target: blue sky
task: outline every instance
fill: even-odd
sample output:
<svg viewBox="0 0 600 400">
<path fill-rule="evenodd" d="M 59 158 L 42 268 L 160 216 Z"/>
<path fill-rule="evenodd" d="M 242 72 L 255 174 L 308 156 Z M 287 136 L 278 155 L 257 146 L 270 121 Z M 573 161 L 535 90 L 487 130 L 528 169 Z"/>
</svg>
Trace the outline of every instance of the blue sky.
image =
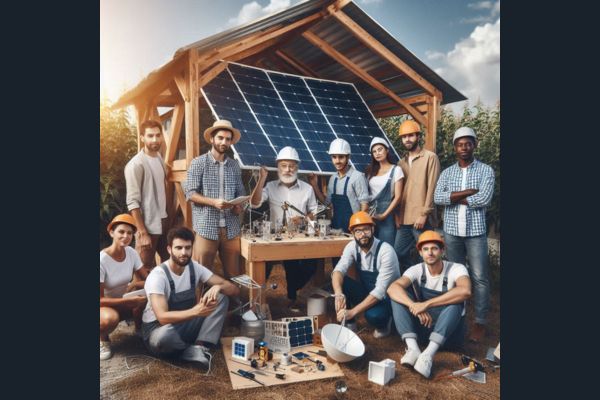
<svg viewBox="0 0 600 400">
<path fill-rule="evenodd" d="M 298 3 L 297 0 L 172 0 L 100 0 L 100 51 L 101 69 L 100 84 L 101 96 L 115 101 L 123 91 L 134 86 L 150 72 L 170 60 L 177 49 L 218 32 L 244 23 Z M 493 106 L 500 98 L 500 1 L 448 0 L 354 0 L 360 7 L 400 42 L 447 81 L 469 98 L 471 105 L 479 99 L 485 104 Z M 454 107 L 460 107 L 463 103 L 455 103 Z"/>
</svg>

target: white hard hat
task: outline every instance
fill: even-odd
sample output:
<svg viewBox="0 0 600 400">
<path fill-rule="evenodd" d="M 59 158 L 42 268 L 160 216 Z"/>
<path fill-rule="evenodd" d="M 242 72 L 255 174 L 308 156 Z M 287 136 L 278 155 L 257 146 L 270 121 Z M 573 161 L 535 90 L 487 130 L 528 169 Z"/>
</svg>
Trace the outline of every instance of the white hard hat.
<svg viewBox="0 0 600 400">
<path fill-rule="evenodd" d="M 286 146 L 280 150 L 277 156 L 276 161 L 283 160 L 293 160 L 297 162 L 300 162 L 299 156 L 297 151 L 292 147 L 290 146 Z"/>
<path fill-rule="evenodd" d="M 476 136 L 475 132 L 472 128 L 468 127 L 461 127 L 455 131 L 453 138 L 453 143 L 458 139 L 462 137 L 471 137 L 475 139 L 476 141 Z"/>
<path fill-rule="evenodd" d="M 350 155 L 351 153 L 350 145 L 346 140 L 339 138 L 332 141 L 329 148 L 328 154 L 332 155 L 335 154 Z"/>
<path fill-rule="evenodd" d="M 387 141 L 384 138 L 380 137 L 374 137 L 371 142 L 370 146 L 370 150 L 372 150 L 373 146 L 377 144 L 381 144 L 385 146 L 385 147 L 389 149 L 389 145 Z"/>
</svg>

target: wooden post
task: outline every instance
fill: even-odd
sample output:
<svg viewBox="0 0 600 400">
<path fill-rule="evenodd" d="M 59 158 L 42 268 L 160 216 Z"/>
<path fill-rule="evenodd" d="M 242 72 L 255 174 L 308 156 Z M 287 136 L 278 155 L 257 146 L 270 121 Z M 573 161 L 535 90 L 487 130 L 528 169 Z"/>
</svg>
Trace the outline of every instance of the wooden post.
<svg viewBox="0 0 600 400">
<path fill-rule="evenodd" d="M 426 129 L 425 144 L 425 148 L 435 153 L 436 149 L 436 141 L 437 121 L 439 117 L 439 104 L 440 102 L 438 96 L 430 96 L 427 100 L 427 120 Z"/>
</svg>

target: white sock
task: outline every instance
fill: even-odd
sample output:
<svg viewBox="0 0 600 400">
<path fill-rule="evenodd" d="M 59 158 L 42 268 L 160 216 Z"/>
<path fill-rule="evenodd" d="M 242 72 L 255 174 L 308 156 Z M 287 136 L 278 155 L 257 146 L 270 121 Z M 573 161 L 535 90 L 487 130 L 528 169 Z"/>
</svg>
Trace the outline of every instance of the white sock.
<svg viewBox="0 0 600 400">
<path fill-rule="evenodd" d="M 428 354 L 432 357 L 433 357 L 439 348 L 439 344 L 436 343 L 432 341 L 430 341 L 427 347 L 423 352 Z"/>
<path fill-rule="evenodd" d="M 419 349 L 418 344 L 415 338 L 405 338 L 405 342 L 408 348 L 408 349 L 413 350 L 420 352 L 420 347 Z"/>
</svg>

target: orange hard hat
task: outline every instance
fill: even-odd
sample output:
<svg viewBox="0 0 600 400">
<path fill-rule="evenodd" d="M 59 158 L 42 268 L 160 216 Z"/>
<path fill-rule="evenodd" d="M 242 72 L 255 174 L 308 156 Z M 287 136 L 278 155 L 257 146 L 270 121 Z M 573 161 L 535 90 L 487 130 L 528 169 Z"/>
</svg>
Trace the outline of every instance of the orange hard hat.
<svg viewBox="0 0 600 400">
<path fill-rule="evenodd" d="M 129 214 L 120 214 L 116 216 L 115 216 L 112 221 L 108 224 L 107 229 L 108 233 L 109 232 L 111 231 L 113 226 L 120 223 L 124 223 L 128 224 L 132 226 L 134 231 L 134 233 L 137 229 L 135 222 L 135 219 Z"/>
<path fill-rule="evenodd" d="M 413 120 L 406 120 L 400 125 L 399 130 L 399 134 L 397 135 L 401 136 L 410 134 L 415 133 L 420 133 L 421 130 L 419 124 Z"/>
<path fill-rule="evenodd" d="M 353 227 L 354 227 L 358 225 L 367 224 L 375 225 L 374 221 L 368 213 L 364 211 L 358 211 L 351 216 L 349 223 L 349 230 L 352 231 Z"/>
<path fill-rule="evenodd" d="M 419 237 L 416 246 L 419 251 L 420 251 L 423 244 L 427 242 L 438 242 L 443 248 L 445 245 L 445 243 L 443 239 L 440 234 L 432 230 L 427 230 L 422 233 Z"/>
</svg>

